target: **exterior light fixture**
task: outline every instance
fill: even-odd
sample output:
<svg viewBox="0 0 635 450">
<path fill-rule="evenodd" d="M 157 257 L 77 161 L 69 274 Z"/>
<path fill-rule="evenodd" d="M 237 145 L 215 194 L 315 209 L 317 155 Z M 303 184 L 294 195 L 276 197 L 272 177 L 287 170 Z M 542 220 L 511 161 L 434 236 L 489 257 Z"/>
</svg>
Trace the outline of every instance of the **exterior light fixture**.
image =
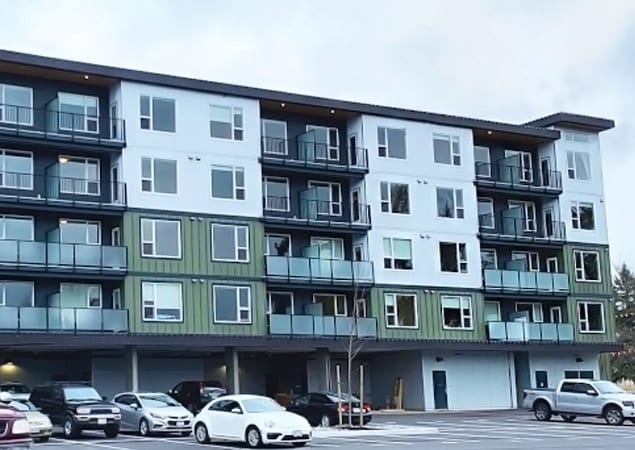
<svg viewBox="0 0 635 450">
<path fill-rule="evenodd" d="M 82 77 L 86 80 L 88 80 L 90 78 L 88 74 L 86 74 Z"/>
<path fill-rule="evenodd" d="M 491 129 L 490 131 L 489 129 L 487 132 L 488 135 L 491 135 L 492 133 Z"/>
<path fill-rule="evenodd" d="M 68 162 L 68 158 L 63 156 L 61 157 L 59 157 L 58 161 L 63 164 L 67 163 Z"/>
<path fill-rule="evenodd" d="M 330 114 L 334 114 L 335 112 L 335 110 L 331 109 L 330 112 Z"/>
<path fill-rule="evenodd" d="M 286 102 L 285 104 L 284 102 L 279 105 L 283 108 L 286 106 Z"/>
</svg>

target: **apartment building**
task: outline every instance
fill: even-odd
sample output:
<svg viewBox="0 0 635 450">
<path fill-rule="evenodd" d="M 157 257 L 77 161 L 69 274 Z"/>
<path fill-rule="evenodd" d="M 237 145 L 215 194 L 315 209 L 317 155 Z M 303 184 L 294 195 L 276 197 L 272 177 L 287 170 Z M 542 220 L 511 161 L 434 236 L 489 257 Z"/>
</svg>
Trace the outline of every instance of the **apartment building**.
<svg viewBox="0 0 635 450">
<path fill-rule="evenodd" d="M 0 286 L 0 342 L 4 364 L 0 365 L 0 379 L 17 379 L 32 384 L 52 379 L 90 379 L 106 396 L 125 389 L 166 390 L 187 379 L 220 379 L 231 391 L 273 394 L 333 389 L 335 366 L 345 369 L 346 349 L 352 338 L 358 351 L 354 369 L 365 365 L 365 394 L 377 406 L 384 406 L 397 378 L 403 380 L 406 409 L 470 409 L 515 407 L 524 387 L 553 386 L 562 376 L 599 377 L 599 354 L 619 348 L 615 336 L 599 134 L 615 126 L 611 120 L 561 113 L 523 124 L 511 124 L 333 100 L 0 51 Z"/>
</svg>

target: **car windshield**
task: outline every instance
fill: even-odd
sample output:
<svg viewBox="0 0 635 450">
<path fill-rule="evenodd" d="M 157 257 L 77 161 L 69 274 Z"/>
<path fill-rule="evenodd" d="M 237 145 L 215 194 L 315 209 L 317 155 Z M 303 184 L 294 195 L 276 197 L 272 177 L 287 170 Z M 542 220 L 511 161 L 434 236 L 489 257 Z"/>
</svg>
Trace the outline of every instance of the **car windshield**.
<svg viewBox="0 0 635 450">
<path fill-rule="evenodd" d="M 352 402 L 359 403 L 360 401 L 357 397 L 343 393 L 340 396 L 341 402 Z M 338 402 L 338 398 L 337 394 L 334 394 L 328 393 L 327 396 L 332 402 L 336 403 Z"/>
<path fill-rule="evenodd" d="M 623 389 L 622 389 L 612 382 L 604 381 L 605 382 L 600 382 L 594 383 L 594 385 L 598 391 L 602 394 L 607 394 L 624 393 Z"/>
<path fill-rule="evenodd" d="M 273 400 L 268 398 L 263 397 L 261 398 L 251 398 L 243 400 L 242 402 L 246 412 L 251 413 L 266 413 L 284 411 L 285 409 Z"/>
<path fill-rule="evenodd" d="M 170 397 L 164 394 L 138 394 L 139 397 L 144 407 L 152 408 L 175 407 L 181 406 L 177 402 Z"/>
<path fill-rule="evenodd" d="M 1 385 L 0 387 L 0 391 L 7 392 L 15 394 L 26 394 L 30 393 L 29 389 L 26 386 L 18 384 L 9 384 L 7 385 Z"/>
<path fill-rule="evenodd" d="M 25 401 L 19 400 L 21 401 L 15 400 L 8 404 L 10 406 L 20 411 L 35 411 L 38 409 L 37 408 L 34 404 L 29 401 L 23 400 Z"/>
<path fill-rule="evenodd" d="M 94 388 L 90 387 L 68 387 L 64 389 L 66 401 L 71 402 L 81 402 L 98 401 L 102 401 L 102 399 L 98 393 Z"/>
</svg>

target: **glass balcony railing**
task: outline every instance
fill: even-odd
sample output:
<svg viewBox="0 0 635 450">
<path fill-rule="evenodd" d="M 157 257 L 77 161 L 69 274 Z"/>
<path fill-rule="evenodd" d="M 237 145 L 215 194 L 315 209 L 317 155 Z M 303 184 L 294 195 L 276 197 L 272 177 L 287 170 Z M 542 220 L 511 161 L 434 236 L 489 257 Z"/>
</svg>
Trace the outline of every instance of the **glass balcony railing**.
<svg viewBox="0 0 635 450">
<path fill-rule="evenodd" d="M 312 337 L 349 337 L 352 335 L 358 338 L 377 338 L 377 323 L 375 318 L 357 318 L 357 322 L 353 317 L 335 316 L 289 315 L 280 314 L 271 314 L 269 317 L 269 331 L 270 335 L 278 335 Z"/>
<path fill-rule="evenodd" d="M 59 308 L 37 307 L 22 307 L 0 306 L 0 332 L 66 332 L 70 333 L 91 332 L 120 333 L 129 331 L 128 320 L 128 310 L 123 310 L 92 308 Z"/>
<path fill-rule="evenodd" d="M 494 187 L 497 189 L 504 189 L 516 191 L 542 192 L 543 193 L 558 194 L 562 192 L 562 177 L 560 171 L 544 170 L 539 170 L 529 167 L 525 167 L 510 164 L 477 162 L 475 165 L 476 179 L 477 186 L 486 187 Z"/>
<path fill-rule="evenodd" d="M 336 260 L 300 257 L 274 256 L 266 256 L 266 275 L 268 280 L 289 283 L 319 283 L 332 285 L 341 284 L 345 285 L 360 284 L 373 284 L 374 280 L 373 263 L 369 261 Z"/>
<path fill-rule="evenodd" d="M 508 270 L 492 269 L 485 269 L 483 273 L 484 287 L 486 291 L 506 293 L 542 295 L 567 295 L 569 292 L 569 279 L 567 273 L 558 273 Z"/>
<path fill-rule="evenodd" d="M 60 243 L 51 243 L 35 241 L 0 240 L 0 269 L 31 269 L 58 270 L 64 272 L 123 273 L 127 270 L 127 256 L 126 247 Z"/>
<path fill-rule="evenodd" d="M 488 322 L 487 327 L 488 339 L 491 341 L 514 342 L 568 343 L 574 341 L 574 329 L 572 324 L 566 323 L 542 323 L 520 322 Z"/>
<path fill-rule="evenodd" d="M 537 223 L 537 220 L 528 220 L 524 218 L 512 217 L 509 215 L 509 211 L 504 211 L 500 214 L 484 214 L 479 216 L 479 228 L 482 239 L 502 241 L 519 242 L 552 243 L 563 243 L 566 239 L 566 227 L 564 223 L 555 221 Z"/>
<path fill-rule="evenodd" d="M 371 223 L 370 210 L 370 205 L 358 203 L 350 205 L 352 211 L 344 211 L 344 202 L 302 199 L 295 199 L 288 197 L 264 196 L 263 201 L 264 216 L 267 220 L 296 225 L 316 225 L 334 228 L 370 228 Z"/>
</svg>

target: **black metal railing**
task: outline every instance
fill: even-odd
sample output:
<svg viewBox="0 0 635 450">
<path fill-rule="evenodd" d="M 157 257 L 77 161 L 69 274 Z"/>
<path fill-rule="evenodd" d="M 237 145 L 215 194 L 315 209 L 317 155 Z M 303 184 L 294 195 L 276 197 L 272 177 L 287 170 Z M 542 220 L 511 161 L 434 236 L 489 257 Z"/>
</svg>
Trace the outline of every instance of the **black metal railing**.
<svg viewBox="0 0 635 450">
<path fill-rule="evenodd" d="M 513 241 L 552 242 L 564 242 L 566 239 L 566 227 L 564 223 L 556 221 L 542 221 L 535 218 L 524 218 L 510 215 L 509 210 L 494 214 L 485 214 L 479 215 L 479 228 L 482 237 Z"/>
<path fill-rule="evenodd" d="M 269 334 L 274 335 L 278 335 L 312 337 L 330 337 L 334 338 L 355 336 L 359 338 L 365 338 L 372 339 L 377 337 L 377 322 L 376 318 L 362 317 L 357 318 L 344 316 L 297 315 L 277 314 L 269 314 Z"/>
<path fill-rule="evenodd" d="M 522 322 L 488 322 L 486 327 L 489 341 L 516 342 L 569 343 L 574 341 L 574 329 L 572 324 L 568 323 L 544 323 Z"/>
<path fill-rule="evenodd" d="M 124 120 L 96 115 L 80 114 L 50 109 L 41 109 L 5 104 L 0 104 L 0 134 L 7 134 L 35 138 L 74 142 L 89 144 L 123 145 L 126 141 Z"/>
<path fill-rule="evenodd" d="M 110 333 L 125 333 L 129 331 L 129 319 L 127 310 L 94 308 L 30 307 L 0 306 L 0 332 L 28 332 L 83 333 L 97 332 Z"/>
<path fill-rule="evenodd" d="M 346 208 L 343 202 L 338 202 L 321 200 L 299 199 L 275 196 L 264 196 L 263 201 L 263 210 L 266 218 L 287 223 L 323 225 L 338 228 L 347 227 L 351 228 L 360 227 L 369 227 L 371 223 L 370 206 L 360 203 L 350 205 L 350 210 Z"/>
<path fill-rule="evenodd" d="M 269 280 L 303 284 L 308 283 L 317 283 L 331 285 L 350 286 L 363 284 L 368 285 L 373 284 L 374 280 L 373 262 L 369 261 L 357 261 L 285 256 L 271 256 L 266 256 L 266 275 Z"/>
<path fill-rule="evenodd" d="M 502 163 L 493 163 L 477 162 L 475 165 L 476 178 L 477 184 L 518 191 L 541 191 L 558 193 L 562 191 L 562 177 L 560 171 L 548 170 L 544 171 L 540 169 L 528 168 Z"/>
</svg>

